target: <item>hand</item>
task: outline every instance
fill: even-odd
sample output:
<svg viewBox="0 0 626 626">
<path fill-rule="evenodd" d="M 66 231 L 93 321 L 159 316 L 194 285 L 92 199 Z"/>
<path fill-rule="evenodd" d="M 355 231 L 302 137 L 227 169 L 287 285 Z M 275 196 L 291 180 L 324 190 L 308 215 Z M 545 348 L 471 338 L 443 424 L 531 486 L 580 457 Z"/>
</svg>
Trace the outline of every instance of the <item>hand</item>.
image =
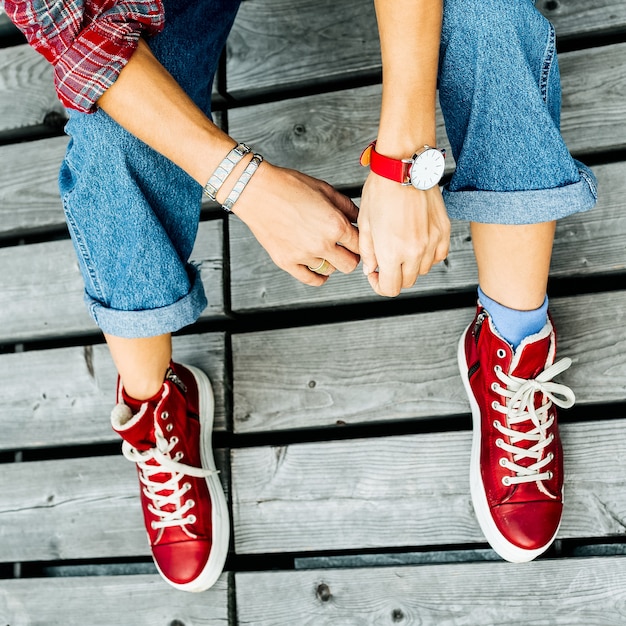
<svg viewBox="0 0 626 626">
<path fill-rule="evenodd" d="M 423 191 L 388 180 L 371 172 L 364 185 L 360 210 L 358 219 L 360 250 L 364 270 L 374 291 L 382 296 L 397 296 L 403 288 L 411 287 L 420 275 L 426 275 L 433 265 L 445 259 L 449 250 L 450 224 L 439 186 Z"/>
<path fill-rule="evenodd" d="M 305 284 L 317 286 L 322 285 L 335 268 L 344 273 L 349 273 L 355 269 L 359 261 L 358 230 L 351 224 L 357 220 L 358 209 L 350 199 L 337 191 L 329 184 L 296 171 L 274 166 L 264 161 L 242 194 L 232 210 L 246 224 L 277 265 Z M 331 266 L 321 275 L 311 271 L 308 267 L 318 267 L 324 258 Z"/>
</svg>

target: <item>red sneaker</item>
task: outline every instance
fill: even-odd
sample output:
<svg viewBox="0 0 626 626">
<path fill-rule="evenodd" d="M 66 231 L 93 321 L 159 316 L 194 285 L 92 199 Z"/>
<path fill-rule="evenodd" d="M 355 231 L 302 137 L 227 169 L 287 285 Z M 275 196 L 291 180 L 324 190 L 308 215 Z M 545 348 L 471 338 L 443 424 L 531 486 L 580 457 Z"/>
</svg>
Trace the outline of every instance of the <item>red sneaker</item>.
<svg viewBox="0 0 626 626">
<path fill-rule="evenodd" d="M 140 494 L 145 524 L 155 564 L 165 580 L 178 589 L 195 592 L 206 590 L 215 583 L 222 571 L 227 554 L 229 539 L 229 519 L 227 506 L 213 458 L 211 441 L 213 413 L 213 396 L 210 382 L 204 373 L 194 367 L 172 364 L 159 395 L 143 403 L 135 415 L 130 409 L 125 391 L 118 385 L 118 402 L 111 415 L 112 427 L 124 439 L 122 450 L 125 457 L 137 464 L 141 490 Z"/>
<path fill-rule="evenodd" d="M 513 562 L 530 561 L 546 550 L 555 538 L 561 521 L 563 476 L 562 450 L 556 418 L 556 405 L 567 409 L 574 404 L 575 398 L 571 388 L 550 381 L 572 364 L 568 357 L 554 363 L 556 348 L 555 332 L 550 319 L 540 332 L 524 339 L 515 351 L 496 331 L 487 312 L 479 304 L 475 319 L 461 337 L 458 354 L 459 368 L 470 402 L 473 420 L 473 437 L 470 473 L 471 495 L 477 518 L 483 532 L 492 547 L 503 559 Z"/>
</svg>

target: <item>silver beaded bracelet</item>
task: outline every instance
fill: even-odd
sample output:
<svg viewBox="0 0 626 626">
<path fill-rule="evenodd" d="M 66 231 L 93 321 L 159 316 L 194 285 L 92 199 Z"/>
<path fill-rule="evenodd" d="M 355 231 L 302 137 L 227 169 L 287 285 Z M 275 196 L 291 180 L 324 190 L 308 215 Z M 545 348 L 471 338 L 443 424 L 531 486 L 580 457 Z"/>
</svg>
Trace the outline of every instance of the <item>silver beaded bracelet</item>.
<svg viewBox="0 0 626 626">
<path fill-rule="evenodd" d="M 204 187 L 204 193 L 210 198 L 215 201 L 219 190 L 236 165 L 247 153 L 251 152 L 251 148 L 244 143 L 240 143 L 231 150 L 218 166 Z"/>
<path fill-rule="evenodd" d="M 231 191 L 222 206 L 226 211 L 231 212 L 233 206 L 241 194 L 253 175 L 257 170 L 260 164 L 263 160 L 263 157 L 259 154 L 255 153 Z"/>
</svg>

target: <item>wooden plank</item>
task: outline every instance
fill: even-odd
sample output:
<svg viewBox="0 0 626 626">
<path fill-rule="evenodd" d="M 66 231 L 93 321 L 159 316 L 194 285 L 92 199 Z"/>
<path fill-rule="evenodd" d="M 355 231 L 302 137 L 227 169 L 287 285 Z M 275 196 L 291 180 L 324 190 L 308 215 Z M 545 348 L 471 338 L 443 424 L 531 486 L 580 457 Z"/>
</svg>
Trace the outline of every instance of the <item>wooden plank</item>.
<svg viewBox="0 0 626 626">
<path fill-rule="evenodd" d="M 227 43 L 227 91 L 236 98 L 255 93 L 265 93 L 273 90 L 299 87 L 373 74 L 380 71 L 380 50 L 373 3 L 364 3 L 357 0 L 324 0 L 315 2 L 311 0 L 257 0 L 242 4 Z"/>
<path fill-rule="evenodd" d="M 364 87 L 233 109 L 229 113 L 229 132 L 237 139 L 246 141 L 273 163 L 298 169 L 342 187 L 362 185 L 368 170 L 359 165 L 358 160 L 362 149 L 376 136 L 381 90 L 379 85 Z M 626 81 L 626 66 L 623 62 L 626 44 L 617 44 L 600 48 L 562 54 L 560 58 L 563 89 L 562 127 L 564 139 L 574 153 L 594 152 L 622 149 L 626 144 L 626 126 L 622 122 L 626 113 L 626 100 L 620 88 Z M 449 148 L 440 112 L 437 122 L 438 143 Z M 453 168 L 453 159 L 449 158 L 448 167 Z"/>
<path fill-rule="evenodd" d="M 0 450 L 36 448 L 117 442 L 120 438 L 111 430 L 109 416 L 115 402 L 116 370 L 105 345 L 96 345 L 0 355 L 0 378 L 3 382 L 0 392 L 0 426 L 3 432 Z M 223 333 L 204 334 L 174 337 L 174 359 L 193 365 L 206 372 L 211 381 L 215 398 L 214 429 L 222 431 L 226 429 L 225 390 L 225 337 Z"/>
<path fill-rule="evenodd" d="M 626 82 L 626 43 L 568 53 L 560 56 L 560 64 L 563 94 L 562 105 L 561 130 L 570 150 L 574 153 L 597 153 L 607 150 L 620 150 L 626 148 L 626 90 L 624 86 Z"/>
<path fill-rule="evenodd" d="M 52 579 L 5 580 L 0 583 L 0 621 L 8 625 L 57 626 L 117 626 L 130 623 L 134 626 L 183 626 L 228 626 L 228 575 L 223 575 L 211 589 L 203 593 L 181 593 L 168 585 L 158 576 L 142 575 L 108 577 L 83 577 Z"/>
<path fill-rule="evenodd" d="M 458 338 L 473 316 L 473 309 L 461 309 L 395 317 L 233 335 L 234 432 L 251 432 L 440 417 L 468 413 L 469 405 L 458 373 L 456 356 Z M 559 354 L 573 358 L 574 365 L 559 378 L 576 392 L 579 404 L 621 402 L 626 396 L 626 291 L 556 299 L 550 303 L 559 333 Z"/>
<path fill-rule="evenodd" d="M 600 37 L 624 32 L 626 28 L 626 4 L 609 0 L 597 0 L 591 3 L 586 0 L 539 0 L 536 4 L 537 8 L 554 24 L 560 41 L 570 40 L 584 36 Z"/>
<path fill-rule="evenodd" d="M 233 311 L 246 312 L 305 306 L 318 306 L 362 302 L 375 302 L 381 300 L 370 287 L 360 268 L 348 276 L 338 272 L 321 288 L 312 288 L 301 283 L 275 265 L 245 225 L 236 218 L 231 218 L 229 230 L 231 257 L 231 301 Z M 558 222 L 551 269 L 551 278 L 619 275 L 623 273 L 626 260 L 623 253 L 626 246 L 626 218 L 624 214 L 624 198 L 626 194 L 625 162 L 595 167 L 601 193 L 598 206 L 592 211 L 573 215 Z M 421 277 L 414 286 L 401 294 L 400 298 L 465 291 L 477 282 L 477 271 L 467 222 L 453 221 L 450 252 L 446 263 L 435 266 L 427 276 Z"/>
<path fill-rule="evenodd" d="M 0 132 L 35 125 L 43 124 L 47 115 L 52 114 L 65 117 L 65 110 L 57 98 L 53 83 L 52 68 L 46 60 L 26 44 L 18 46 L 0 49 Z"/>
<path fill-rule="evenodd" d="M 546 624 L 565 626 L 605 626 L 622 624 L 626 582 L 626 558 L 608 558 L 542 560 L 513 566 L 503 563 L 481 563 L 411 567 L 315 570 L 300 572 L 249 572 L 236 574 L 237 611 L 239 623 L 249 626 L 334 626 L 338 624 L 382 626 L 389 625 L 450 626 L 514 624 L 518 626 Z"/>
<path fill-rule="evenodd" d="M 83 304 L 83 284 L 71 242 L 66 240 L 24 246 L 9 247 L 0 249 L 0 343 L 88 333 L 98 330 Z M 201 319 L 212 319 L 224 316 L 223 285 L 223 225 L 221 220 L 202 222 L 191 258 L 199 264 L 209 304 Z"/>
<path fill-rule="evenodd" d="M 402 547 L 485 543 L 470 502 L 469 471 L 471 431 L 386 437 L 232 450 L 232 478 L 235 546 L 237 554 L 333 550 L 384 549 Z M 567 424 L 562 425 L 562 436 L 565 453 L 565 508 L 559 538 L 622 537 L 626 531 L 626 418 L 607 421 Z"/>
<path fill-rule="evenodd" d="M 230 97 L 241 98 L 277 91 L 363 77 L 378 79 L 381 69 L 378 33 L 373 4 L 350 0 L 257 0 L 242 4 L 227 44 L 227 89 Z M 586 0 L 570 0 L 555 2 L 542 0 L 536 5 L 554 24 L 560 40 L 569 40 L 582 36 L 602 36 L 626 31 L 626 9 L 623 3 L 606 0 L 590 3 Z"/>
<path fill-rule="evenodd" d="M 65 136 L 31 142 L 0 146 L 0 236 L 12 236 L 43 231 L 47 229 L 64 227 L 65 223 L 57 180 L 60 165 L 69 140 Z"/>
<path fill-rule="evenodd" d="M 135 465 L 120 455 L 114 456 L 3 464 L 0 474 L 0 485 L 3 495 L 0 505 L 0 562 L 13 562 L 109 558 L 150 555 L 139 499 L 139 484 Z M 216 450 L 215 456 L 224 488 L 228 486 L 228 462 L 224 450 Z"/>
</svg>

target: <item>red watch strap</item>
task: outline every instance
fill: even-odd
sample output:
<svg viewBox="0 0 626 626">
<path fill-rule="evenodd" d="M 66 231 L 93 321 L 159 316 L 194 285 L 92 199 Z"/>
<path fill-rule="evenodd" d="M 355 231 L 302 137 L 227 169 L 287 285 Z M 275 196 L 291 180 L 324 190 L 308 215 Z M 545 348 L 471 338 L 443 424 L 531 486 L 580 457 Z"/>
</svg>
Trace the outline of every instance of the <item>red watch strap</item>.
<svg viewBox="0 0 626 626">
<path fill-rule="evenodd" d="M 371 171 L 381 176 L 399 183 L 406 183 L 409 179 L 409 169 L 411 165 L 411 161 L 405 161 L 384 156 L 375 151 L 376 140 L 363 151 L 360 161 L 363 166 L 370 165 Z"/>
</svg>

